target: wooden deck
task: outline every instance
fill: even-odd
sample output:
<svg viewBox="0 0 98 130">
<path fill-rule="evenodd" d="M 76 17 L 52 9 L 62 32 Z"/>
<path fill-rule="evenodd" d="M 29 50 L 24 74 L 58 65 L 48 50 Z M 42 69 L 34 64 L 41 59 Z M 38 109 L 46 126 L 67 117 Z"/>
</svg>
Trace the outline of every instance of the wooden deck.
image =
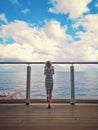
<svg viewBox="0 0 98 130">
<path fill-rule="evenodd" d="M 51 109 L 47 109 L 47 104 L 45 103 L 34 103 L 29 106 L 27 106 L 24 104 L 0 104 L 0 130 L 98 130 L 98 104 L 78 104 L 71 106 L 73 105 L 62 103 L 52 103 L 52 107 Z"/>
</svg>

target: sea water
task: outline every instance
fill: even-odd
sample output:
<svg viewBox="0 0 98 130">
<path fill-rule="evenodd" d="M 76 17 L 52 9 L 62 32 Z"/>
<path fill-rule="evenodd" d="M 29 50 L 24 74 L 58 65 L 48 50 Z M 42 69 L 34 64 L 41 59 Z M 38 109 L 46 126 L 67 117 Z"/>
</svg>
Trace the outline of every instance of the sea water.
<svg viewBox="0 0 98 130">
<path fill-rule="evenodd" d="M 75 98 L 98 98 L 98 72 L 75 72 Z M 26 81 L 27 76 L 26 72 L 0 72 L 0 91 L 20 91 L 25 97 L 26 95 Z M 53 76 L 54 80 L 53 94 L 53 98 L 70 98 L 71 96 L 70 73 L 68 72 L 55 72 L 55 75 Z M 40 98 L 42 99 L 46 97 L 45 82 L 45 77 L 43 73 L 43 72 L 38 71 L 40 72 L 32 72 L 31 75 L 31 81 L 30 96 L 31 100 L 33 98 Z"/>
</svg>

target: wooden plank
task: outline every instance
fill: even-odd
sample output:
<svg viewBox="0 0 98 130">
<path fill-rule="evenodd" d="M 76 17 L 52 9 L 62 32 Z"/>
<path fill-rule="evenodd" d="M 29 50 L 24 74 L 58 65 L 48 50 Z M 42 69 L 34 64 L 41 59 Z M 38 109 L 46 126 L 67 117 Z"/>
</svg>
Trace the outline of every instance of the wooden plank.
<svg viewBox="0 0 98 130">
<path fill-rule="evenodd" d="M 43 104 L 40 103 L 36 103 L 29 106 L 27 106 L 23 104 L 5 104 L 0 105 L 0 130 L 32 130 L 53 130 L 65 130 L 65 129 L 69 130 L 73 130 L 73 128 L 76 130 L 97 130 L 98 126 L 98 104 L 80 104 L 73 106 L 72 106 L 68 104 L 52 104 L 52 109 L 47 109 L 47 104 L 43 103 Z"/>
<path fill-rule="evenodd" d="M 5 103 L 9 104 L 12 103 L 16 104 L 17 103 L 21 103 L 19 104 L 24 103 L 22 104 L 26 103 L 26 99 L 11 99 L 7 100 L 8 99 L 4 100 L 0 100 L 0 104 Z M 75 99 L 75 103 L 87 103 L 85 104 L 90 103 L 98 103 L 98 99 L 88 99 L 90 98 L 86 99 L 85 98 L 83 99 Z M 56 99 L 58 98 L 54 99 L 56 98 L 52 99 L 52 103 L 70 103 L 71 101 L 71 99 L 67 98 L 62 98 L 64 99 L 60 98 L 62 99 Z M 45 99 L 30 99 L 30 102 L 33 103 L 45 103 L 48 101 Z"/>
</svg>

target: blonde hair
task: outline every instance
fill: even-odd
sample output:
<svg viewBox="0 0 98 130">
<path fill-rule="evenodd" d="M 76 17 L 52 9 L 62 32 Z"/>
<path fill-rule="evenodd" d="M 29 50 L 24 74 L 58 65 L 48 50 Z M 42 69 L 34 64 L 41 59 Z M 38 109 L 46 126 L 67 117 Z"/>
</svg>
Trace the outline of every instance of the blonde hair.
<svg viewBox="0 0 98 130">
<path fill-rule="evenodd" d="M 46 61 L 45 66 L 49 68 L 53 65 L 52 64 L 51 61 Z"/>
</svg>

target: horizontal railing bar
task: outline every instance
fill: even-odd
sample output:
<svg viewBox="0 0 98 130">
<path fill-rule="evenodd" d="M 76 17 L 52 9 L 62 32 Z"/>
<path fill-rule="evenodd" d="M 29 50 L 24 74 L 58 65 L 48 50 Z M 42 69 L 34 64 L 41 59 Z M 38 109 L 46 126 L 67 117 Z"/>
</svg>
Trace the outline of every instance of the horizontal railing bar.
<svg viewBox="0 0 98 130">
<path fill-rule="evenodd" d="M 98 64 L 98 62 L 52 62 L 52 64 Z M 0 64 L 45 64 L 45 62 L 0 62 Z"/>
</svg>

